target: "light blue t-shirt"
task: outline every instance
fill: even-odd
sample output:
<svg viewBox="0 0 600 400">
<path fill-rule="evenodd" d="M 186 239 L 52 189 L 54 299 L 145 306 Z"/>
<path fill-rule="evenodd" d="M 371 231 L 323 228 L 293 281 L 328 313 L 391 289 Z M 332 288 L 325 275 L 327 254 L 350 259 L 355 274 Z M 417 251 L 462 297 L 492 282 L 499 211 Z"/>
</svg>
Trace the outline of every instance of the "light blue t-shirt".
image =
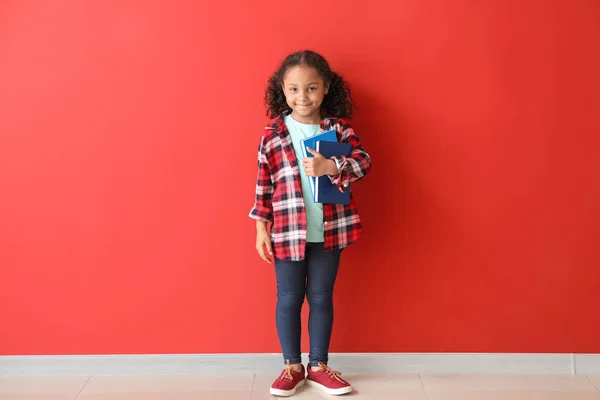
<svg viewBox="0 0 600 400">
<path fill-rule="evenodd" d="M 290 134 L 299 166 L 301 181 L 303 197 L 306 209 L 307 223 L 307 242 L 324 242 L 323 215 L 323 208 L 321 203 L 314 203 L 312 196 L 312 192 L 309 180 L 302 167 L 303 154 L 300 141 L 306 138 L 314 136 L 320 132 L 320 125 L 304 124 L 293 119 L 290 114 L 284 117 L 285 124 Z"/>
</svg>

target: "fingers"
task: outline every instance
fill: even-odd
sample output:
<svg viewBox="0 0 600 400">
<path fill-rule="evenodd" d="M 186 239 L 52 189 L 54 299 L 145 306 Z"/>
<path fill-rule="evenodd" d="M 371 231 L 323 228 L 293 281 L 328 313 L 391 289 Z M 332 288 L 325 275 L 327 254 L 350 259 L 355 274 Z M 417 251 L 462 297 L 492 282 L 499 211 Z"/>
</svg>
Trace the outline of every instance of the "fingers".
<svg viewBox="0 0 600 400">
<path fill-rule="evenodd" d="M 264 248 L 262 248 L 258 250 L 259 256 L 266 262 L 270 264 L 271 262 L 271 261 L 265 254 Z"/>
<path fill-rule="evenodd" d="M 321 171 L 323 164 L 323 160 L 325 160 L 322 155 L 311 148 L 307 147 L 307 149 L 312 152 L 310 153 L 315 155 L 315 157 L 307 157 L 303 158 L 302 163 L 304 170 L 306 176 L 319 176 L 316 171 Z"/>
<path fill-rule="evenodd" d="M 309 147 L 307 147 L 307 151 L 314 156 L 317 157 L 321 156 L 321 154 L 315 150 Z"/>
<path fill-rule="evenodd" d="M 270 243 L 266 242 L 261 242 L 257 248 L 259 255 L 264 261 L 270 264 L 272 263 L 271 259 L 265 255 L 265 246 L 267 246 L 268 253 L 272 255 L 272 252 Z"/>
<path fill-rule="evenodd" d="M 310 157 L 312 158 L 304 158 L 302 162 L 302 164 L 304 171 L 307 176 L 312 176 L 314 169 L 313 164 L 314 158 Z"/>
<path fill-rule="evenodd" d="M 308 176 L 312 176 L 314 173 L 314 166 L 312 165 L 303 165 L 303 169 L 306 175 Z"/>
<path fill-rule="evenodd" d="M 270 242 L 266 242 L 266 246 L 268 253 L 268 254 L 272 256 L 273 254 L 272 248 L 272 244 Z"/>
</svg>

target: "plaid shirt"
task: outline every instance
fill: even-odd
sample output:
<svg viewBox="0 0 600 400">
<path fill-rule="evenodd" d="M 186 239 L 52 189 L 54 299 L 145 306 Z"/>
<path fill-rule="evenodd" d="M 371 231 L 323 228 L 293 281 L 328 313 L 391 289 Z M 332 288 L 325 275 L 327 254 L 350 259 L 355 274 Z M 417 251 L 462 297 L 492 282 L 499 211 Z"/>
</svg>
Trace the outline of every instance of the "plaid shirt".
<svg viewBox="0 0 600 400">
<path fill-rule="evenodd" d="M 254 205 L 250 213 L 251 218 L 271 223 L 271 237 L 274 253 L 278 259 L 288 261 L 299 261 L 304 259 L 305 252 L 307 221 L 298 163 L 291 137 L 284 123 L 285 114 L 276 118 L 266 127 L 258 148 L 258 170 Z M 350 157 L 334 157 L 340 173 L 329 179 L 342 191 L 346 190 L 349 183 L 359 180 L 367 174 L 371 166 L 370 156 L 363 150 L 358 137 L 346 120 L 326 116 L 321 122 L 320 127 L 321 132 L 333 129 L 337 131 L 338 141 L 352 144 L 353 150 Z M 352 194 L 350 205 L 336 204 L 323 204 L 324 244 L 326 251 L 333 251 L 345 247 L 358 239 L 363 230 Z"/>
</svg>

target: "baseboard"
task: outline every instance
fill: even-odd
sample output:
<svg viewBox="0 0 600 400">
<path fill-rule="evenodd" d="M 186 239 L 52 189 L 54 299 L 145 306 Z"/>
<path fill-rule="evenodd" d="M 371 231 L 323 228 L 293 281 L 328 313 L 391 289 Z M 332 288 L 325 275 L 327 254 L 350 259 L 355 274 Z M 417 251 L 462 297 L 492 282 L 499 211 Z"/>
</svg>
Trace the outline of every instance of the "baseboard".
<svg viewBox="0 0 600 400">
<path fill-rule="evenodd" d="M 0 356 L 0 376 L 65 376 L 148 375 L 152 376 L 202 374 L 272 374 L 278 372 L 283 362 L 281 354 L 200 354 L 152 355 L 88 355 L 66 356 Z M 589 374 L 600 373 L 600 354 L 570 354 L 480 353 L 336 353 L 330 355 L 330 365 L 335 369 L 354 374 L 482 374 Z"/>
</svg>

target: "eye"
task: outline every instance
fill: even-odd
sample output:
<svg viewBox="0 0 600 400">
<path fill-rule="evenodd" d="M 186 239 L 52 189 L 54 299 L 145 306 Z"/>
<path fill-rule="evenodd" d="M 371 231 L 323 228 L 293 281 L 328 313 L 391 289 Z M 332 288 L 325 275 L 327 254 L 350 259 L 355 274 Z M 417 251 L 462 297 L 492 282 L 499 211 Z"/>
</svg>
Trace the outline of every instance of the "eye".
<svg viewBox="0 0 600 400">
<path fill-rule="evenodd" d="M 307 90 L 311 91 L 315 91 L 317 89 L 315 87 L 311 87 Z"/>
<path fill-rule="evenodd" d="M 294 92 L 298 91 L 297 90 L 297 88 L 290 88 L 289 91 Z"/>
</svg>

